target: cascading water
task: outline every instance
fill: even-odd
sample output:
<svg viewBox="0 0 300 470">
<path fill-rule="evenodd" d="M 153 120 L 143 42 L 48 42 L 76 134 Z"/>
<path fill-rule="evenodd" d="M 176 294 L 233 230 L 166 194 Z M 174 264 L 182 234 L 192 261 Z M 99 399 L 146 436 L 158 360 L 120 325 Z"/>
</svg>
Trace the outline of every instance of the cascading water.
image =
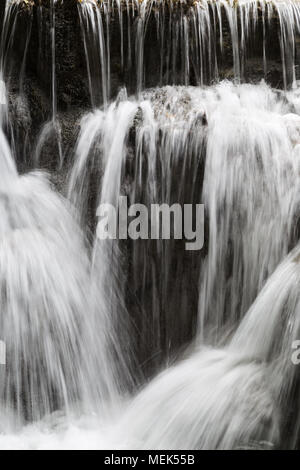
<svg viewBox="0 0 300 470">
<path fill-rule="evenodd" d="M 168 2 L 161 0 L 134 1 L 123 11 L 119 1 L 111 0 L 99 4 L 93 0 L 85 0 L 78 5 L 83 32 L 91 98 L 93 106 L 99 93 L 96 77 L 101 78 L 103 99 L 104 103 L 110 86 L 106 77 L 109 77 L 109 54 L 112 50 L 110 46 L 111 32 L 109 25 L 117 20 L 115 10 L 118 10 L 119 25 L 118 38 L 120 42 L 120 67 L 125 80 L 130 86 L 133 77 L 136 77 L 135 83 L 137 94 L 147 85 L 152 85 L 152 76 L 159 70 L 157 76 L 160 85 L 167 84 L 202 84 L 218 80 L 220 76 L 233 78 L 231 72 L 224 69 L 223 63 L 231 54 L 233 77 L 237 83 L 248 77 L 247 63 L 253 50 L 260 49 L 262 72 L 268 77 L 268 60 L 272 61 L 274 54 L 271 43 L 268 37 L 278 21 L 278 46 L 281 52 L 283 83 L 285 88 L 296 80 L 295 60 L 297 55 L 297 43 L 295 39 L 300 30 L 300 7 L 297 1 L 289 0 L 285 1 L 243 0 L 238 2 L 223 0 L 216 1 L 204 0 L 193 2 Z M 149 38 L 156 41 L 156 46 L 159 51 L 159 67 L 156 63 L 157 57 L 151 53 L 148 42 Z M 156 38 L 152 31 L 151 15 L 155 17 L 156 29 Z M 128 35 L 126 39 L 124 15 L 127 15 Z M 125 38 L 128 55 L 127 62 L 124 55 Z M 262 37 L 261 42 L 257 45 L 255 37 Z M 147 52 L 149 63 L 145 61 Z M 86 48 L 89 39 L 90 48 Z"/>
<path fill-rule="evenodd" d="M 3 16 L 0 56 L 5 99 L 1 109 L 0 152 L 0 287 L 0 340 L 6 343 L 6 366 L 0 365 L 0 448 L 33 448 L 238 449 L 298 449 L 300 444 L 299 388 L 298 367 L 292 360 L 295 343 L 300 340 L 299 292 L 300 272 L 299 257 L 300 93 L 298 78 L 298 47 L 300 31 L 300 4 L 297 0 L 183 1 L 148 0 L 140 1 L 49 0 L 27 2 L 7 0 Z M 126 198 L 125 209 L 135 204 L 168 206 L 205 204 L 204 247 L 200 250 L 186 251 L 186 240 L 139 237 L 131 240 L 124 232 L 119 240 L 99 238 L 98 226 L 103 205 L 117 206 Z M 40 135 L 35 153 L 25 161 L 19 151 L 22 141 L 12 109 L 14 93 L 27 102 L 32 122 L 37 122 L 36 100 L 47 91 L 51 122 L 27 133 L 30 140 Z M 25 31 L 26 37 L 21 53 L 15 39 Z M 52 169 L 48 176 L 37 169 L 39 165 Z M 63 55 L 67 46 L 75 66 Z M 63 78 L 71 69 L 74 84 Z M 32 50 L 37 52 L 40 63 L 36 65 Z M 40 79 L 42 89 L 34 89 Z"/>
<path fill-rule="evenodd" d="M 88 187 L 100 187 L 100 181 L 95 182 L 99 160 L 95 160 L 94 148 L 98 149 L 98 158 L 106 165 L 101 187 L 102 196 L 95 201 L 117 203 L 118 195 L 128 195 L 131 203 L 143 203 L 148 206 L 152 203 L 205 203 L 208 221 L 208 254 L 201 264 L 201 253 L 193 255 L 193 259 L 181 249 L 180 243 L 137 240 L 132 243 L 133 270 L 130 274 L 131 286 L 147 313 L 144 327 L 140 324 L 140 334 L 146 335 L 142 343 L 150 342 L 156 354 L 172 352 L 174 343 L 182 342 L 189 333 L 189 321 L 184 314 L 191 300 L 184 295 L 192 279 L 190 270 L 198 269 L 200 286 L 189 290 L 190 298 L 199 295 L 199 333 L 202 340 L 219 340 L 224 331 L 233 328 L 248 309 L 267 278 L 295 242 L 295 222 L 299 208 L 298 191 L 298 163 L 300 120 L 297 114 L 291 112 L 298 93 L 289 95 L 291 102 L 263 84 L 259 86 L 223 84 L 204 89 L 186 88 L 167 88 L 145 93 L 143 101 L 118 101 L 105 113 L 96 112 L 84 118 L 77 148 L 77 158 L 71 177 L 71 196 L 85 214 L 90 199 Z"/>
<path fill-rule="evenodd" d="M 18 143 L 21 138 L 15 125 L 11 121 L 9 110 L 7 106 L 8 92 L 11 85 L 11 78 L 15 76 L 15 66 L 12 52 L 16 46 L 15 35 L 18 23 L 18 13 L 21 2 L 17 1 L 5 2 L 5 6 L 3 22 L 3 27 L 1 33 L 0 56 L 0 80 L 2 91 L 1 108 L 1 125 L 5 125 L 10 136 L 13 155 L 18 155 L 21 160 L 26 159 L 26 149 L 28 145 L 26 131 L 22 135 L 24 140 L 19 147 Z M 18 86 L 18 95 L 13 105 L 16 117 L 25 123 L 24 128 L 26 128 L 26 114 L 25 110 L 27 106 L 27 102 L 24 90 L 24 83 L 25 69 L 32 24 L 32 18 L 30 14 L 28 23 L 24 32 L 24 47 L 22 50 L 23 57 L 22 62 L 17 74 Z"/>
<path fill-rule="evenodd" d="M 297 404 L 299 399 L 299 378 L 290 356 L 293 341 L 299 337 L 299 247 L 297 247 L 278 268 L 268 281 L 231 340 L 221 349 L 202 349 L 158 377 L 135 399 L 129 408 L 120 427 L 122 438 L 126 440 L 130 447 L 144 448 L 199 449 L 221 449 L 258 447 L 272 448 L 281 442 L 283 446 L 296 447 L 299 436 L 299 413 Z M 122 433 L 126 428 L 126 438 Z"/>
<path fill-rule="evenodd" d="M 6 342 L 8 366 L 2 374 L 1 393 L 4 409 L 13 409 L 19 419 L 37 419 L 58 408 L 66 408 L 66 412 L 92 390 L 100 394 L 102 385 L 94 382 L 95 373 L 99 376 L 98 366 L 103 373 L 104 367 L 100 366 L 104 341 L 104 337 L 96 343 L 90 339 L 97 322 L 94 311 L 93 288 L 91 291 L 88 257 L 80 231 L 65 203 L 49 187 L 45 179 L 41 175 L 33 174 L 20 177 L 14 172 L 6 186 L 2 185 L 1 200 L 2 233 L 1 238 L 1 338 Z M 64 275 L 68 275 L 68 282 L 63 281 Z M 104 395 L 107 384 L 103 384 Z M 81 257 L 76 256 L 80 250 Z M 91 340 L 94 346 L 90 348 Z"/>
</svg>

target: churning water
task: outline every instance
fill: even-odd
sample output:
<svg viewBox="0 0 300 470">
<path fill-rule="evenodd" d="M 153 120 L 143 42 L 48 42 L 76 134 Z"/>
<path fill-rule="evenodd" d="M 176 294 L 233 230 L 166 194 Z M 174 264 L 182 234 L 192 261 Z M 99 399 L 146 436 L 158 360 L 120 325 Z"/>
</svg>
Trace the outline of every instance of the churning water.
<svg viewBox="0 0 300 470">
<path fill-rule="evenodd" d="M 9 111 L 10 91 L 10 63 L 21 1 L 7 1 L 2 28 L 0 59 L 4 101 L 1 106 L 0 156 L 0 340 L 6 342 L 6 365 L 0 365 L 0 448 L 84 448 L 189 449 L 300 448 L 299 370 L 292 359 L 294 341 L 300 340 L 300 250 L 299 246 L 300 168 L 300 88 L 297 75 L 297 45 L 300 22 L 300 4 L 296 1 L 209 1 L 170 3 L 159 1 L 95 3 L 91 0 L 78 3 L 78 23 L 82 36 L 91 111 L 83 115 L 71 160 L 65 169 L 63 157 L 50 175 L 39 170 L 41 148 L 47 139 L 57 139 L 61 150 L 59 115 L 57 108 L 55 13 L 58 2 L 50 2 L 49 26 L 51 53 L 51 118 L 42 131 L 32 160 L 21 173 L 14 138 L 15 123 Z M 205 204 L 205 247 L 200 252 L 186 252 L 182 240 L 101 240 L 96 237 L 97 208 L 100 203 L 116 204 L 120 196 L 127 196 L 130 204 Z M 269 32 L 274 25 L 278 26 L 282 89 L 273 88 L 263 80 L 255 84 L 245 83 L 249 41 L 260 38 L 263 77 L 268 78 Z M 113 27 L 118 22 L 119 65 L 132 80 L 134 93 L 127 92 L 124 86 L 112 100 L 111 68 Z M 148 36 L 153 13 L 159 60 L 158 83 L 147 89 L 149 68 Z M 232 56 L 230 80 L 219 80 L 227 42 Z M 53 173 L 64 179 L 62 192 L 53 183 Z M 43 18 L 45 7 L 39 6 L 37 18 Z M 21 67 L 19 81 L 24 82 L 25 67 Z M 33 2 L 26 6 L 31 17 Z"/>
</svg>

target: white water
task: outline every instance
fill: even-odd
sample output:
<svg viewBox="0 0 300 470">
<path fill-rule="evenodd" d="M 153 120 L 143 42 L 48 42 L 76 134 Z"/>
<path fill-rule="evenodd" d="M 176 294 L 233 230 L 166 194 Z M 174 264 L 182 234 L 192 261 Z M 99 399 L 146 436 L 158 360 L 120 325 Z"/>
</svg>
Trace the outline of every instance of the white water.
<svg viewBox="0 0 300 470">
<path fill-rule="evenodd" d="M 57 0 L 50 0 L 50 32 L 51 54 L 51 94 L 52 110 L 50 122 L 45 123 L 40 132 L 36 144 L 34 160 L 34 164 L 38 166 L 42 164 L 41 159 L 43 149 L 47 142 L 56 143 L 56 151 L 58 155 L 57 162 L 58 167 L 61 168 L 63 163 L 63 159 L 61 135 L 61 127 L 57 115 L 57 94 L 56 71 L 56 21 L 55 4 Z M 43 33 L 40 30 L 40 41 Z M 41 23 L 40 27 L 42 27 L 42 22 L 43 18 L 41 15 Z"/>
<path fill-rule="evenodd" d="M 200 323 L 204 331 L 206 320 L 214 328 L 221 328 L 225 321 L 229 327 L 239 320 L 253 301 L 264 282 L 287 252 L 293 241 L 296 220 L 299 204 L 299 138 L 300 122 L 298 114 L 289 112 L 293 107 L 292 103 L 298 101 L 298 93 L 291 94 L 291 103 L 286 102 L 265 86 L 253 87 L 245 85 L 235 91 L 231 86 L 219 87 L 220 103 L 210 119 L 211 127 L 207 143 L 206 165 L 204 178 L 203 201 L 209 213 L 209 253 L 206 264 L 203 268 L 203 282 L 199 299 Z"/>
<path fill-rule="evenodd" d="M 116 203 L 120 194 L 127 194 L 132 202 L 156 203 L 193 202 L 204 202 L 209 222 L 208 255 L 202 264 L 199 293 L 199 331 L 201 340 L 214 342 L 222 337 L 223 332 L 234 327 L 248 309 L 266 280 L 287 253 L 295 238 L 295 225 L 299 204 L 299 144 L 300 140 L 299 94 L 297 90 L 285 96 L 273 91 L 264 84 L 258 86 L 246 85 L 236 86 L 225 82 L 215 87 L 205 88 L 166 88 L 145 93 L 143 101 L 118 101 L 111 105 L 107 112 L 97 111 L 84 118 L 76 152 L 77 158 L 70 178 L 70 195 L 84 215 L 89 198 L 89 187 L 100 188 L 99 165 L 106 165 L 97 201 Z M 132 246 L 134 263 L 133 283 L 142 286 L 142 304 L 149 296 L 152 301 L 152 325 L 147 324 L 145 334 L 149 334 L 149 326 L 158 349 L 163 346 L 159 341 L 161 323 L 156 321 L 157 310 L 162 309 L 166 314 L 165 329 L 172 321 L 172 306 L 182 302 L 183 310 L 185 300 L 182 294 L 186 273 L 177 274 L 178 285 L 169 286 L 174 246 L 171 242 L 159 242 L 151 249 L 156 254 L 149 268 L 148 253 L 152 242 L 137 242 Z M 135 116 L 139 116 L 134 150 L 128 145 L 129 133 Z M 123 179 L 128 157 L 133 163 L 133 176 Z M 159 276 L 162 284 L 158 297 L 155 279 Z M 172 340 L 172 331 L 164 340 L 168 344 Z M 185 329 L 184 314 L 178 326 Z"/>
<path fill-rule="evenodd" d="M 44 175 L 36 173 L 18 176 L 12 164 L 8 163 L 1 173 L 1 246 L 0 250 L 1 266 L 1 338 L 6 343 L 8 368 L 2 369 L 1 390 L 3 411 L 13 409 L 17 420 L 40 418 L 54 409 L 77 409 L 76 402 L 91 402 L 91 396 L 96 407 L 100 406 L 104 397 L 111 394 L 113 385 L 112 373 L 105 368 L 108 358 L 105 351 L 108 331 L 100 330 L 94 338 L 94 332 L 104 320 L 101 316 L 101 302 L 91 283 L 90 264 L 87 249 L 73 213 L 66 202 L 51 189 Z M 2 151 L 8 152 L 8 146 L 3 142 Z"/>
</svg>

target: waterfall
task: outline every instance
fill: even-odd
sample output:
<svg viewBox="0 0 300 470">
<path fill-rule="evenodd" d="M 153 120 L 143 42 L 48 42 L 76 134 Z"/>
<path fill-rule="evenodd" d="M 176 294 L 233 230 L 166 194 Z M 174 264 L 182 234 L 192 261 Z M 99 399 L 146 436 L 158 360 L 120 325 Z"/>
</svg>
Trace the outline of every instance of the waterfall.
<svg viewBox="0 0 300 470">
<path fill-rule="evenodd" d="M 208 254 L 201 263 L 201 254 L 190 257 L 182 248 L 182 242 L 137 240 L 132 245 L 133 272 L 130 271 L 131 287 L 146 312 L 145 325 L 141 321 L 140 329 L 145 338 L 143 344 L 150 341 L 158 354 L 169 355 L 177 344 L 188 340 L 191 327 L 184 314 L 192 297 L 198 304 L 199 333 L 202 341 L 218 341 L 224 331 L 235 327 L 252 303 L 265 282 L 296 240 L 295 225 L 299 206 L 298 193 L 299 116 L 291 111 L 298 94 L 290 91 L 290 103 L 264 84 L 257 86 L 224 84 L 204 89 L 168 87 L 145 93 L 142 101 L 116 101 L 106 113 L 98 111 L 84 118 L 77 146 L 77 158 L 71 174 L 70 195 L 83 214 L 87 214 L 87 206 L 92 202 L 89 190 L 96 191 L 101 186 L 101 196 L 93 196 L 96 201 L 117 203 L 118 195 L 128 195 L 131 203 L 143 203 L 148 206 L 152 203 L 205 203 L 208 221 Z M 189 269 L 200 269 L 199 285 L 189 292 L 190 298 L 185 298 L 182 294 L 191 282 Z M 106 165 L 101 183 L 99 164 Z"/>
<path fill-rule="evenodd" d="M 109 81 L 110 73 L 108 68 L 106 46 L 104 40 L 104 27 L 100 9 L 93 7 L 92 3 L 88 2 L 78 5 L 79 14 L 81 26 L 83 33 L 84 46 L 87 63 L 88 80 L 92 106 L 94 107 L 100 102 L 98 82 L 100 71 L 102 83 L 102 101 L 106 106 L 109 93 Z M 109 12 L 106 12 L 105 17 L 109 29 Z M 95 76 L 95 70 L 99 73 Z"/>
<path fill-rule="evenodd" d="M 58 165 L 61 166 L 63 162 L 63 158 L 61 136 L 61 128 L 59 120 L 57 118 L 57 94 L 56 71 L 56 41 L 55 37 L 56 33 L 55 24 L 56 24 L 55 13 L 55 4 L 57 0 L 51 0 L 50 5 L 50 31 L 51 53 L 51 99 L 52 103 L 51 110 L 51 120 L 43 126 L 37 140 L 35 152 L 35 165 L 39 165 L 44 145 L 49 141 L 56 142 L 56 148 L 58 155 Z"/>
<path fill-rule="evenodd" d="M 288 106 L 263 85 L 254 89 L 246 84 L 234 91 L 231 86 L 219 86 L 219 103 L 218 108 L 209 121 L 212 127 L 208 137 L 204 179 L 203 198 L 209 216 L 209 253 L 203 271 L 203 281 L 199 301 L 202 331 L 207 320 L 212 329 L 220 329 L 225 322 L 229 328 L 233 326 L 247 310 L 267 278 L 295 242 L 295 221 L 298 211 L 298 158 L 297 135 L 300 121 L 297 115 L 291 113 Z M 217 291 L 222 293 L 216 297 Z"/>
<path fill-rule="evenodd" d="M 29 0 L 8 0 L 0 8 L 0 216 L 0 448 L 83 448 L 200 450 L 209 449 L 299 449 L 300 437 L 298 346 L 300 342 L 299 284 L 300 280 L 299 214 L 300 152 L 300 90 L 299 73 L 300 1 L 296 0 L 141 0 Z M 184 229 L 188 207 L 193 236 L 197 236 L 197 214 L 192 211 L 204 204 L 203 248 L 187 250 L 193 240 Z M 119 235 L 103 237 L 99 228 L 107 208 L 117 208 L 116 231 Z M 152 224 L 164 219 L 164 210 L 171 216 L 169 230 L 152 231 Z M 124 210 L 127 224 L 136 214 L 134 237 L 120 217 Z M 175 221 L 178 211 L 183 217 L 180 235 Z M 142 208 L 146 208 L 146 231 L 142 227 Z M 159 207 L 154 219 L 150 207 Z"/>
<path fill-rule="evenodd" d="M 299 378 L 290 356 L 293 340 L 299 337 L 299 245 L 280 265 L 270 278 L 243 320 L 233 338 L 221 349 L 202 348 L 179 364 L 165 371 L 143 390 L 131 404 L 121 423 L 119 439 L 125 440 L 129 448 L 162 449 L 221 449 L 271 448 L 279 444 L 280 438 L 283 446 L 291 448 L 297 445 L 299 434 L 299 415 L 298 408 L 288 411 L 290 400 L 298 404 Z M 282 428 L 282 436 L 278 433 Z M 126 428 L 126 437 L 123 433 Z"/>
<path fill-rule="evenodd" d="M 20 2 L 16 1 L 6 1 L 4 10 L 3 27 L 1 33 L 0 56 L 0 73 L 1 93 L 2 97 L 1 102 L 1 126 L 6 126 L 11 138 L 11 146 L 14 155 L 21 154 L 18 144 L 19 137 L 18 132 L 14 125 L 11 121 L 7 102 L 9 98 L 10 84 L 11 75 L 14 75 L 14 62 L 12 56 L 12 52 L 16 46 L 16 39 L 15 35 L 18 23 L 18 10 Z M 31 32 L 32 18 L 30 14 L 28 23 L 26 27 L 24 42 L 23 57 L 22 63 L 20 69 L 17 74 L 18 80 L 19 93 L 14 105 L 15 111 L 19 118 L 26 121 L 26 109 L 27 105 L 24 90 L 25 67 Z M 22 142 L 22 149 L 27 146 L 27 137 L 25 134 L 25 142 Z M 22 157 L 25 158 L 23 153 Z"/>
<path fill-rule="evenodd" d="M 78 400 L 86 400 L 86 396 L 93 390 L 92 394 L 105 393 L 105 385 L 95 383 L 94 377 L 99 376 L 98 363 L 102 356 L 103 339 L 92 340 L 92 333 L 97 320 L 93 311 L 94 296 L 90 286 L 90 278 L 88 258 L 81 234 L 65 202 L 52 192 L 44 178 L 40 175 L 33 174 L 20 177 L 14 174 L 14 180 L 10 181 L 9 189 L 1 191 L 1 214 L 2 218 L 1 239 L 1 338 L 6 344 L 9 368 L 2 372 L 1 389 L 1 401 L 6 410 L 14 409 L 18 420 L 39 419 L 49 412 L 63 408 L 68 413 Z M 68 275 L 68 282 L 63 281 L 64 275 Z M 34 295 L 30 294 L 34 288 Z M 79 251 L 81 256 L 77 257 Z"/>
<path fill-rule="evenodd" d="M 91 282 L 90 262 L 86 244 L 73 212 L 67 202 L 52 190 L 46 176 L 38 172 L 18 176 L 8 144 L 1 129 L 0 134 L 1 177 L 1 245 L 0 249 L 1 267 L 1 339 L 6 344 L 8 368 L 1 367 L 0 394 L 1 398 L 1 414 L 13 412 L 18 423 L 26 420 L 39 419 L 52 411 L 63 408 L 67 414 L 77 410 L 77 402 L 102 406 L 103 398 L 111 396 L 115 389 L 112 369 L 106 370 L 109 338 L 106 331 L 94 338 L 93 332 L 103 321 L 100 299 Z"/>
<path fill-rule="evenodd" d="M 92 280 L 89 246 L 78 224 L 76 214 L 66 199 L 52 189 L 48 175 L 38 171 L 19 175 L 7 140 L 1 127 L 0 133 L 1 189 L 1 245 L 0 249 L 1 267 L 1 312 L 0 321 L 1 339 L 6 345 L 7 366 L 1 366 L 0 379 L 1 416 L 14 415 L 13 421 L 18 425 L 28 421 L 37 420 L 58 409 L 69 415 L 77 410 L 91 407 L 95 409 L 102 407 L 104 400 L 108 404 L 112 395 L 117 394 L 113 369 L 108 370 L 110 334 L 108 329 L 102 329 L 104 320 L 100 297 Z M 5 52 L 2 52 L 2 76 L 5 76 Z M 95 329 L 100 333 L 94 338 Z M 5 110 L 1 109 L 1 119 Z M 6 8 L 5 15 L 10 16 Z"/>
</svg>

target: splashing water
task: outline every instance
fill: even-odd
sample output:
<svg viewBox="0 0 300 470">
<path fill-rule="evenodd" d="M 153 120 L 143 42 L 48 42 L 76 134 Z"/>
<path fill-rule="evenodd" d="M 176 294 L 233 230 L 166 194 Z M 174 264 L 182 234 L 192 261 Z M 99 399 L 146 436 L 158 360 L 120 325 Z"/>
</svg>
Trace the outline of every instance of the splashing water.
<svg viewBox="0 0 300 470">
<path fill-rule="evenodd" d="M 62 198 L 53 192 L 43 175 L 31 174 L 19 177 L 10 165 L 10 174 L 1 178 L 1 210 L 1 312 L 1 338 L 6 343 L 7 362 L 2 374 L 0 393 L 3 409 L 13 409 L 19 419 L 37 419 L 54 410 L 74 407 L 77 401 L 90 401 L 92 395 L 95 403 L 106 396 L 113 382 L 106 369 L 104 356 L 106 333 L 99 330 L 96 338 L 92 333 L 101 319 L 97 318 L 96 303 L 99 299 L 90 280 L 90 271 L 88 255 L 81 232 L 70 210 Z"/>
<path fill-rule="evenodd" d="M 6 365 L 0 368 L 0 413 L 6 423 L 19 425 L 23 422 L 39 419 L 53 411 L 64 409 L 66 414 L 89 407 L 96 410 L 114 394 L 115 388 L 112 370 L 105 367 L 109 360 L 106 356 L 109 328 L 101 330 L 105 321 L 99 308 L 101 301 L 92 283 L 88 247 L 77 223 L 76 215 L 67 202 L 52 189 L 46 176 L 38 172 L 19 176 L 7 141 L 1 127 L 0 132 L 0 157 L 1 175 L 0 186 L 1 238 L 0 257 L 1 311 L 0 322 L 1 340 L 6 344 Z M 99 333 L 93 338 L 95 329 Z"/>
<path fill-rule="evenodd" d="M 118 13 L 119 23 L 118 39 L 120 44 L 120 66 L 125 81 L 130 87 L 130 81 L 134 75 L 136 79 L 134 90 L 139 93 L 147 86 L 152 85 L 152 76 L 157 76 L 160 85 L 172 83 L 185 85 L 210 83 L 219 79 L 220 75 L 226 78 L 229 71 L 223 69 L 229 53 L 232 57 L 233 77 L 237 83 L 245 79 L 251 70 L 251 54 L 258 49 L 261 60 L 262 72 L 268 77 L 268 61 L 272 62 L 274 44 L 268 38 L 278 23 L 278 30 L 274 37 L 281 52 L 282 70 L 282 77 L 284 88 L 295 83 L 296 77 L 297 38 L 300 32 L 300 9 L 299 2 L 292 0 L 283 1 L 243 0 L 238 2 L 223 0 L 216 1 L 206 0 L 197 1 L 192 4 L 188 2 L 167 2 L 163 0 L 125 1 L 127 8 L 122 8 L 122 2 L 111 0 L 98 4 L 92 0 L 83 0 L 78 6 L 84 40 L 85 53 L 87 64 L 90 93 L 92 105 L 99 104 L 99 77 L 102 82 L 102 102 L 106 103 L 106 97 L 109 96 L 111 64 L 110 52 L 111 30 L 115 25 L 115 9 Z M 151 42 L 156 41 L 156 47 L 159 52 L 159 64 L 157 68 L 156 57 L 150 54 L 149 37 Z M 153 17 L 155 22 L 157 31 L 156 39 L 151 32 Z M 125 45 L 128 56 L 126 62 L 124 55 Z M 229 31 L 229 37 L 224 36 L 224 30 Z M 255 43 L 262 36 L 261 43 Z M 127 14 L 127 23 L 123 20 Z M 126 27 L 128 34 L 126 38 Z"/>
</svg>

